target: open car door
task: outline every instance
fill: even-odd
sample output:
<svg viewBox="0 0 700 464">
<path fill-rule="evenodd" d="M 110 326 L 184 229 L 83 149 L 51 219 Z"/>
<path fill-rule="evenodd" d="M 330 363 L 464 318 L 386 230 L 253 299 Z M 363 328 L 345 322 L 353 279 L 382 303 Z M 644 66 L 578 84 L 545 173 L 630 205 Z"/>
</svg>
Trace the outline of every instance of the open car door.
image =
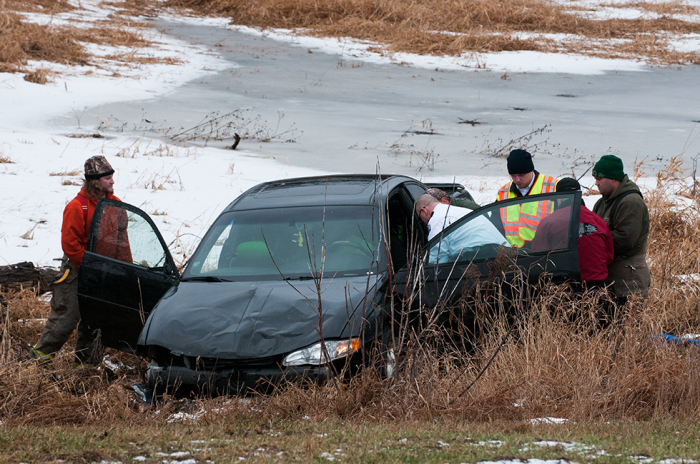
<svg viewBox="0 0 700 464">
<path fill-rule="evenodd" d="M 478 281 L 495 281 L 500 284 L 503 298 L 517 298 L 520 278 L 531 284 L 545 278 L 554 283 L 574 282 L 580 283 L 580 270 L 577 249 L 578 245 L 581 192 L 562 192 L 522 197 L 490 204 L 465 216 L 445 229 L 430 240 L 426 247 L 423 269 L 425 281 L 422 297 L 424 303 L 434 307 L 440 301 L 449 302 L 462 296 L 464 285 L 472 286 Z M 536 213 L 539 217 L 534 219 L 534 214 L 527 216 L 527 212 Z M 522 229 L 527 224 L 528 230 Z"/>
<path fill-rule="evenodd" d="M 88 237 L 87 249 L 80 267 L 78 290 L 79 305 L 82 319 L 90 330 L 100 330 L 102 345 L 131 353 L 135 352 L 139 334 L 150 312 L 164 293 L 178 282 L 179 274 L 168 248 L 158 230 L 148 215 L 134 206 L 114 200 L 102 199 L 96 205 Z"/>
</svg>

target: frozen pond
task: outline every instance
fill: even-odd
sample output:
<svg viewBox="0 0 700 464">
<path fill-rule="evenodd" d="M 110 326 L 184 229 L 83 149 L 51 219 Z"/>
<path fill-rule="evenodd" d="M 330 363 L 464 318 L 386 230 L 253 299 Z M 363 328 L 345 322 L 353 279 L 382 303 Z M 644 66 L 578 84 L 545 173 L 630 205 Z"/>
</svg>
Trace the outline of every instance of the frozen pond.
<svg viewBox="0 0 700 464">
<path fill-rule="evenodd" d="M 650 174 L 686 149 L 686 160 L 700 152 L 700 108 L 700 67 L 667 68 L 645 68 L 641 71 L 611 71 L 595 75 L 477 70 L 442 70 L 403 65 L 371 64 L 350 56 L 327 53 L 261 36 L 218 27 L 161 21 L 155 24 L 165 32 L 196 44 L 203 44 L 232 64 L 231 68 L 181 86 L 168 95 L 147 101 L 115 103 L 87 109 L 79 116 L 83 130 L 107 121 L 112 129 L 122 126 L 137 135 L 167 128 L 191 128 L 215 111 L 224 114 L 241 108 L 247 120 L 259 118 L 258 128 L 281 137 L 267 143 L 243 139 L 238 149 L 258 158 L 275 158 L 279 163 L 331 172 L 375 173 L 378 163 L 382 172 L 401 173 L 422 177 L 460 180 L 467 176 L 505 176 L 505 162 L 482 153 L 546 125 L 547 131 L 534 137 L 530 143 L 540 143 L 534 160 L 538 170 L 554 175 L 570 175 L 573 166 L 579 176 L 589 167 L 585 163 L 609 152 L 622 157 L 629 172 L 635 159 L 645 159 L 646 173 Z M 53 120 L 54 125 L 76 127 L 76 116 L 72 114 Z M 208 142 L 211 147 L 225 147 L 230 141 Z"/>
</svg>

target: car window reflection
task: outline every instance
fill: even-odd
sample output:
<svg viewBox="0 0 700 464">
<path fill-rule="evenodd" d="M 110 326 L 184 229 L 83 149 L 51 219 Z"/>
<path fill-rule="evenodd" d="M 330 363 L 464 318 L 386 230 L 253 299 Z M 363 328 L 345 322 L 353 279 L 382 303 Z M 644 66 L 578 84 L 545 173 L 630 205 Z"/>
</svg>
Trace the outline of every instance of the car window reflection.
<svg viewBox="0 0 700 464">
<path fill-rule="evenodd" d="M 320 272 L 322 262 L 325 275 L 367 275 L 380 255 L 377 249 L 380 242 L 377 227 L 378 221 L 372 208 L 364 207 L 335 206 L 326 208 L 316 206 L 267 210 L 263 212 L 251 211 L 232 212 L 222 215 L 206 237 L 204 244 L 193 259 L 192 269 L 188 272 L 193 276 L 208 275 L 241 279 L 262 278 L 276 279 L 308 276 Z"/>
</svg>

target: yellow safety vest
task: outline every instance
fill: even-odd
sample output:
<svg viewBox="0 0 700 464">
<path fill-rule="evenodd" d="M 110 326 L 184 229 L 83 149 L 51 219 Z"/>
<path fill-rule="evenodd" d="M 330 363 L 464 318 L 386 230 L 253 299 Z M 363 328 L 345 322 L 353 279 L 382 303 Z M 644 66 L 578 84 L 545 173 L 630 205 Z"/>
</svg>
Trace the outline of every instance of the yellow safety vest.
<svg viewBox="0 0 700 464">
<path fill-rule="evenodd" d="M 501 209 L 501 217 L 505 232 L 506 238 L 511 245 L 515 247 L 521 247 L 528 241 L 532 241 L 535 235 L 536 230 L 541 220 L 553 211 L 553 203 L 550 201 L 534 201 L 523 203 L 519 205 L 513 205 Z M 555 191 L 557 179 L 551 176 L 546 176 L 539 173 L 528 195 L 529 196 L 544 193 L 551 193 Z M 500 188 L 497 197 L 497 201 L 501 201 L 507 199 L 514 198 L 517 196 L 511 191 L 512 181 Z"/>
</svg>

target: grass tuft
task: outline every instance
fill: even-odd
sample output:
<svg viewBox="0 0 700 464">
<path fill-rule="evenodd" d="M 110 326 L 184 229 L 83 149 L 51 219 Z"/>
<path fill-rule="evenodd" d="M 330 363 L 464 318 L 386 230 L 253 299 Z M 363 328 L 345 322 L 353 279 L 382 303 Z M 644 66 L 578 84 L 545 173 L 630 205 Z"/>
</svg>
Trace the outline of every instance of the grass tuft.
<svg viewBox="0 0 700 464">
<path fill-rule="evenodd" d="M 49 78 L 51 74 L 51 71 L 44 68 L 41 68 L 35 71 L 26 73 L 23 79 L 29 82 L 44 85 L 49 82 L 50 82 Z"/>
</svg>

